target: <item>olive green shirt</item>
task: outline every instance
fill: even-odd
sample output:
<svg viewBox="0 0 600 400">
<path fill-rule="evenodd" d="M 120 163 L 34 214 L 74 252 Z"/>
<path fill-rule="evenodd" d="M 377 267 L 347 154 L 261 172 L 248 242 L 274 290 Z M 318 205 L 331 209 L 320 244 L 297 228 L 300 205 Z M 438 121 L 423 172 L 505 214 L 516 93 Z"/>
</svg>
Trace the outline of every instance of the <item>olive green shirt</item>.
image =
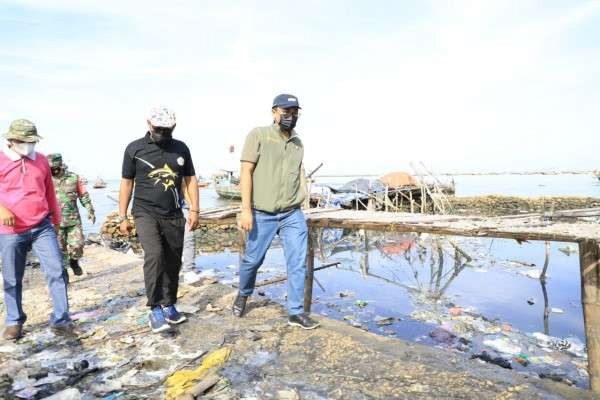
<svg viewBox="0 0 600 400">
<path fill-rule="evenodd" d="M 303 181 L 302 164 L 304 152 L 303 144 L 293 130 L 288 140 L 276 124 L 270 126 L 255 128 L 247 135 L 240 160 L 255 163 L 252 179 L 252 207 L 262 211 L 274 213 L 283 211 L 300 206 L 306 197 L 306 189 Z"/>
</svg>

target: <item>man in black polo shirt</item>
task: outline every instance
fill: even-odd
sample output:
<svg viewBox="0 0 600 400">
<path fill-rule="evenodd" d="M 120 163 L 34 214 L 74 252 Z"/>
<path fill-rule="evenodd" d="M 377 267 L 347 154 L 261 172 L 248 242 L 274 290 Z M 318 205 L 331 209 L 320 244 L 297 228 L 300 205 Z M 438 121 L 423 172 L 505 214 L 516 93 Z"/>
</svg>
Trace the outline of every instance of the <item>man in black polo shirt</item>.
<svg viewBox="0 0 600 400">
<path fill-rule="evenodd" d="M 181 190 L 183 186 L 189 195 L 190 205 L 187 229 L 194 230 L 198 225 L 199 202 L 198 187 L 194 168 L 189 149 L 184 142 L 172 138 L 172 133 L 176 125 L 175 114 L 166 108 L 160 107 L 151 110 L 147 121 L 149 130 L 144 137 L 134 141 L 126 147 L 123 162 L 119 201 L 120 230 L 125 234 L 130 234 L 131 228 L 126 216 L 134 184 L 135 190 L 132 211 L 135 221 L 137 233 L 144 252 L 144 276 L 148 305 L 151 309 L 149 316 L 149 324 L 154 333 L 170 329 L 170 324 L 179 324 L 187 319 L 175 308 L 182 255 L 185 221 L 181 208 Z"/>
</svg>

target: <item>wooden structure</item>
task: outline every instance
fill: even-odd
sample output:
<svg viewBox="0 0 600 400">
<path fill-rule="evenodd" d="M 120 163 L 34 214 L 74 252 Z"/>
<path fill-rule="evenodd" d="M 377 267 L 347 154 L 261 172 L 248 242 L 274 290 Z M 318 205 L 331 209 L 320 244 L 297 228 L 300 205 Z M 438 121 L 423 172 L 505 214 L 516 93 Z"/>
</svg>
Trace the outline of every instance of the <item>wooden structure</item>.
<svg viewBox="0 0 600 400">
<path fill-rule="evenodd" d="M 304 305 L 305 311 L 310 312 L 312 302 L 314 271 L 321 267 L 314 268 L 316 228 L 336 228 L 378 230 L 393 232 L 419 232 L 432 234 L 513 239 L 520 241 L 529 240 L 571 242 L 579 244 L 581 280 L 581 291 L 588 356 L 588 367 L 591 390 L 600 394 L 600 225 L 576 221 L 576 217 L 594 217 L 600 215 L 600 209 L 573 210 L 556 212 L 551 215 L 535 214 L 495 217 L 417 214 L 392 212 L 343 210 L 338 209 L 304 209 L 309 227 L 309 240 Z M 240 207 L 221 208 L 204 210 L 200 213 L 200 224 L 230 225 L 236 222 Z M 240 230 L 240 257 L 245 247 L 246 234 Z"/>
<path fill-rule="evenodd" d="M 581 280 L 581 291 L 588 356 L 588 368 L 591 390 L 600 394 L 600 225 L 573 221 L 573 215 L 565 214 L 570 223 L 564 220 L 565 216 L 556 216 L 557 220 L 538 214 L 498 217 L 493 218 L 444 215 L 428 215 L 405 213 L 359 211 L 332 209 L 312 209 L 305 211 L 309 228 L 309 241 L 304 306 L 306 313 L 311 311 L 314 267 L 315 228 L 339 228 L 377 230 L 401 232 L 420 232 L 432 234 L 515 239 L 519 241 L 530 240 L 572 242 L 579 244 Z"/>
<path fill-rule="evenodd" d="M 235 224 L 236 222 L 237 214 L 241 211 L 240 207 L 225 207 L 221 208 L 205 209 L 200 211 L 199 217 L 199 221 L 200 225 L 224 225 Z"/>
</svg>

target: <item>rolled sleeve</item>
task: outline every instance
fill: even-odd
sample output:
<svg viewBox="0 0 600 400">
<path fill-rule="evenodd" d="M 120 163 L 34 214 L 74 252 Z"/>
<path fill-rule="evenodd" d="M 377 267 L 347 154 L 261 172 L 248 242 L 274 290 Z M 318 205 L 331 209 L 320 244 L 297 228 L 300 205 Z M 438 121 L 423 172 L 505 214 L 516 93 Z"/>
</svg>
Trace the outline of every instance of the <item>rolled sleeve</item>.
<svg viewBox="0 0 600 400">
<path fill-rule="evenodd" d="M 245 162 L 243 161 L 255 163 L 258 161 L 260 154 L 260 144 L 258 132 L 255 128 L 247 135 L 242 151 L 240 161 Z"/>
</svg>

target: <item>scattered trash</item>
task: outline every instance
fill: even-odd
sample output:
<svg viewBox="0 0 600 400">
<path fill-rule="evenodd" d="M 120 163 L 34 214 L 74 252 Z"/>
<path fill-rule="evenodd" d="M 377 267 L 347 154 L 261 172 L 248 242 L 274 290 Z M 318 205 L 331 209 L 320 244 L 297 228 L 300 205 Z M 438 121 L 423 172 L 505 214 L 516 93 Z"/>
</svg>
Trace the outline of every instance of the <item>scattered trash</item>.
<svg viewBox="0 0 600 400">
<path fill-rule="evenodd" d="M 356 300 L 355 305 L 358 307 L 363 308 L 367 306 L 368 304 L 368 302 L 364 300 Z"/>
<path fill-rule="evenodd" d="M 516 355 L 521 353 L 521 346 L 512 342 L 508 339 L 504 337 L 499 338 L 483 340 L 483 344 L 499 352 L 500 353 L 505 354 Z"/>
<path fill-rule="evenodd" d="M 339 297 L 341 297 L 341 298 L 354 296 L 354 292 L 353 292 L 349 290 L 345 290 L 338 293 Z"/>
<path fill-rule="evenodd" d="M 210 303 L 206 305 L 206 311 L 211 312 L 218 312 L 224 310 L 220 307 L 214 306 Z"/>
<path fill-rule="evenodd" d="M 178 310 L 183 313 L 190 314 L 194 314 L 200 311 L 200 307 L 194 305 L 182 303 L 178 303 L 177 306 Z"/>
<path fill-rule="evenodd" d="M 564 371 L 560 370 L 551 370 L 549 369 L 539 373 L 539 377 L 543 379 L 549 379 L 553 381 L 558 382 L 564 383 L 572 387 L 576 382 L 570 379 Z"/>
<path fill-rule="evenodd" d="M 549 343 L 549 347 L 554 350 L 561 351 L 567 350 L 571 347 L 571 343 L 566 339 L 561 339 L 557 340 L 554 340 Z"/>
<path fill-rule="evenodd" d="M 395 319 L 392 317 L 388 317 L 376 316 L 374 319 L 375 323 L 379 326 L 391 325 L 394 321 Z"/>
<path fill-rule="evenodd" d="M 463 314 L 463 308 L 461 307 L 451 307 L 448 311 L 449 314 L 454 317 L 459 316 Z"/>
<path fill-rule="evenodd" d="M 570 244 L 558 249 L 560 251 L 566 255 L 569 256 L 572 254 L 574 254 L 578 253 L 578 247 L 574 245 Z"/>
<path fill-rule="evenodd" d="M 565 311 L 563 309 L 555 307 L 552 307 L 551 310 L 552 313 L 563 314 Z"/>
<path fill-rule="evenodd" d="M 530 278 L 535 279 L 540 279 L 542 272 L 543 271 L 535 269 L 537 270 L 533 270 L 523 271 L 521 270 L 517 272 L 518 274 L 523 275 Z M 546 273 L 546 278 L 548 278 L 548 276 Z"/>
<path fill-rule="evenodd" d="M 293 389 L 294 390 L 281 390 L 277 391 L 277 400 L 300 400 L 301 398 L 297 390 Z"/>
<path fill-rule="evenodd" d="M 167 389 L 166 394 L 166 399 L 174 399 L 178 396 L 184 394 L 186 390 L 192 387 L 195 380 L 202 378 L 208 371 L 214 368 L 219 368 L 224 365 L 231 353 L 231 349 L 227 347 L 223 347 L 207 355 L 200 366 L 194 370 L 184 370 L 178 371 L 169 376 L 166 382 Z"/>
<path fill-rule="evenodd" d="M 202 279 L 202 277 L 198 272 L 194 271 L 188 271 L 183 274 L 183 281 L 186 283 L 190 284 L 198 282 Z"/>
<path fill-rule="evenodd" d="M 437 342 L 442 343 L 451 344 L 456 339 L 456 335 L 441 327 L 438 327 L 428 334 L 430 335 L 429 336 Z"/>
<path fill-rule="evenodd" d="M 470 359 L 479 359 L 485 362 L 500 366 L 501 367 L 507 369 L 512 369 L 512 366 L 509 360 L 506 359 L 501 357 L 493 357 L 488 353 L 485 351 L 481 352 L 483 353 L 477 354 L 473 354 Z"/>
<path fill-rule="evenodd" d="M 527 367 L 529 364 L 529 359 L 527 355 L 524 354 L 520 354 L 516 356 L 515 359 L 519 364 L 525 367 Z"/>
<path fill-rule="evenodd" d="M 534 305 L 535 303 L 535 299 L 533 298 L 529 298 L 528 300 L 527 298 L 527 303 L 530 305 Z"/>
<path fill-rule="evenodd" d="M 77 388 L 68 388 L 51 396 L 44 398 L 47 400 L 80 400 L 82 397 L 82 395 Z"/>
</svg>

